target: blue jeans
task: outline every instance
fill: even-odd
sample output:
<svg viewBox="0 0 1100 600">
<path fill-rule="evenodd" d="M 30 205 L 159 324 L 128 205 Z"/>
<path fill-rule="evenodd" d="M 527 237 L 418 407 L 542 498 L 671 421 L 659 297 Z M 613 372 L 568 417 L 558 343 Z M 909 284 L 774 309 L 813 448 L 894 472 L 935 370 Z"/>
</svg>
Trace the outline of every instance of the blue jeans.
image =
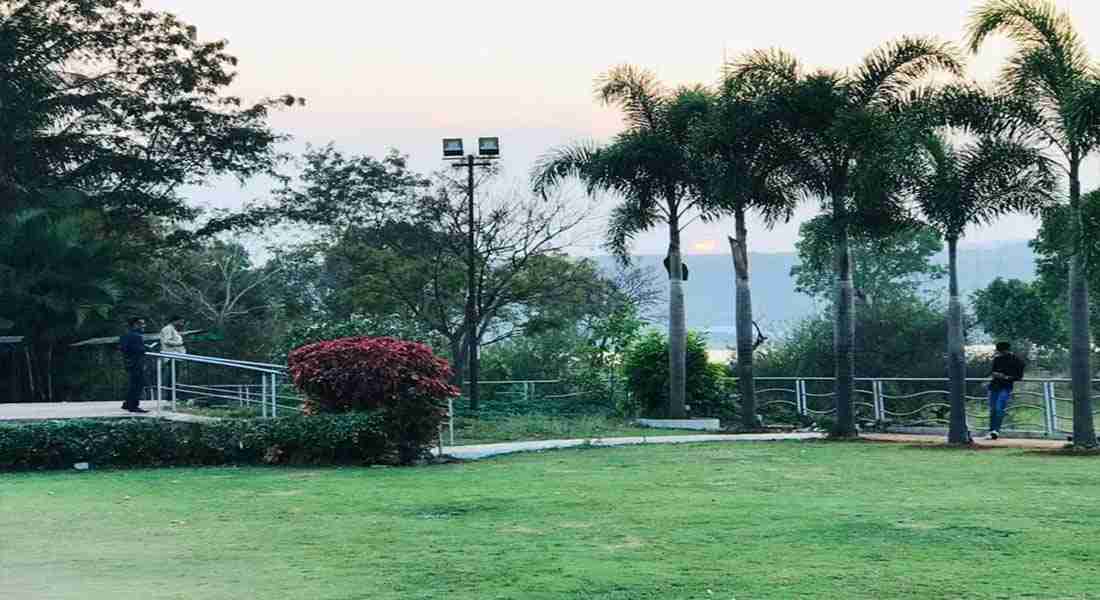
<svg viewBox="0 0 1100 600">
<path fill-rule="evenodd" d="M 989 427 L 990 431 L 1000 431 L 1002 426 L 1003 420 L 1012 392 L 1011 388 L 1003 389 L 989 389 L 989 407 L 990 411 L 989 415 Z"/>
</svg>

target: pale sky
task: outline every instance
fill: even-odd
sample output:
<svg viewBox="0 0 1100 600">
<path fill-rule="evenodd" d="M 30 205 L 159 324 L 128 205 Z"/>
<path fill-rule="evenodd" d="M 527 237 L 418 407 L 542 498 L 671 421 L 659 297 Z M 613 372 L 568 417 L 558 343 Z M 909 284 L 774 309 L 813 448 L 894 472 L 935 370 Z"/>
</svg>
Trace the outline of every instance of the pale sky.
<svg viewBox="0 0 1100 600">
<path fill-rule="evenodd" d="M 172 12 L 198 28 L 201 39 L 229 39 L 229 51 L 241 60 L 233 92 L 247 99 L 290 92 L 306 98 L 308 105 L 273 115 L 272 126 L 295 137 L 290 149 L 333 142 L 343 151 L 381 156 L 391 147 L 409 155 L 414 169 L 427 172 L 444 166 L 439 150 L 442 137 L 464 137 L 468 148 L 481 136 L 500 136 L 506 178 L 525 178 L 534 160 L 550 147 L 585 138 L 608 139 L 621 129 L 619 114 L 593 101 L 593 78 L 614 65 L 627 63 L 650 68 L 667 84 L 715 82 L 723 59 L 756 48 L 780 47 L 794 53 L 810 67 L 852 67 L 875 46 L 905 34 L 932 35 L 958 43 L 973 2 L 966 0 L 793 0 L 743 1 L 559 0 L 554 2 L 519 0 L 446 1 L 318 0 L 146 0 L 147 7 Z M 754 252 L 792 251 L 799 223 L 817 212 L 810 204 L 799 211 L 795 220 L 768 231 L 757 223 L 749 244 Z M 1070 12 L 1095 58 L 1100 59 L 1100 3 L 1096 0 L 1058 0 L 1056 4 Z M 193 193 L 197 203 L 230 208 L 265 194 L 262 181 L 242 188 L 220 183 Z M 685 231 L 685 246 L 692 252 L 729 252 L 725 239 L 731 223 L 694 224 Z M 1032 238 L 1037 224 L 1027 217 L 1013 217 L 970 234 L 970 243 Z M 997 39 L 971 61 L 971 77 L 989 81 L 1011 46 Z M 636 253 L 659 254 L 666 250 L 667 231 L 662 227 L 637 239 Z M 1085 168 L 1085 190 L 1100 184 L 1096 159 Z"/>
</svg>

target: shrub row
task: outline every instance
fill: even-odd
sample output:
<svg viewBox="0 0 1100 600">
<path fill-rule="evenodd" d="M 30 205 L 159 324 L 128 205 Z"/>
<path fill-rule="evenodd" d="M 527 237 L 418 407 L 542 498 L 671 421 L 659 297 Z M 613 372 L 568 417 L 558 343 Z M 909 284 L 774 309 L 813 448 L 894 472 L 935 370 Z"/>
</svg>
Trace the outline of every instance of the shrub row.
<svg viewBox="0 0 1100 600">
<path fill-rule="evenodd" d="M 0 425 L 0 470 L 67 469 L 79 462 L 88 462 L 94 467 L 133 467 L 241 464 L 285 464 L 318 465 L 407 463 L 426 456 L 435 436 L 399 440 L 380 412 L 257 420 L 226 420 L 197 423 L 184 423 L 152 419 L 76 420 Z"/>
</svg>

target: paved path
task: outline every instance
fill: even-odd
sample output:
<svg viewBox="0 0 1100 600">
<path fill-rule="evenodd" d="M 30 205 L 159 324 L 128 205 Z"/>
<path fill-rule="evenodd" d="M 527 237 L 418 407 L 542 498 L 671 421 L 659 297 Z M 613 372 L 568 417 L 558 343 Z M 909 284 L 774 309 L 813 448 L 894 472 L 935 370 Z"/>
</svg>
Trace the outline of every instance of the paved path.
<svg viewBox="0 0 1100 600">
<path fill-rule="evenodd" d="M 648 444 L 663 444 L 713 442 L 743 442 L 760 441 L 815 440 L 825 438 L 824 434 L 815 432 L 793 433 L 739 434 L 662 435 L 658 436 L 586 439 L 547 440 L 444 447 L 443 453 L 460 459 L 472 460 L 513 453 L 569 448 L 584 446 L 605 447 Z M 975 440 L 975 445 L 981 448 L 1058 449 L 1065 445 L 1066 441 L 1039 439 L 1001 439 L 999 440 Z M 864 440 L 887 443 L 943 445 L 947 442 L 944 435 L 891 434 L 869 433 L 861 436 Z"/>
<path fill-rule="evenodd" d="M 171 412 L 167 403 L 162 406 L 163 411 L 157 412 L 156 402 L 143 402 L 142 407 L 151 412 L 145 413 L 132 413 L 122 410 L 118 401 L 106 402 L 46 403 L 12 403 L 0 404 L 0 421 L 66 419 L 83 418 L 162 418 L 177 421 L 197 422 L 215 420 L 214 418 Z"/>
<path fill-rule="evenodd" d="M 498 443 L 492 444 L 444 447 L 444 454 L 463 459 L 477 459 L 512 453 L 587 446 L 604 447 L 649 444 L 664 444 L 710 442 L 740 442 L 757 441 L 812 440 L 824 438 L 822 433 L 767 433 L 765 434 L 712 434 L 678 435 L 554 440 Z"/>
<path fill-rule="evenodd" d="M 1002 438 L 997 440 L 975 439 L 974 444 L 980 448 L 1006 448 L 1029 449 L 1059 449 L 1069 443 L 1065 440 L 1030 438 Z M 942 445 L 947 443 L 944 435 L 927 435 L 880 433 L 867 433 L 860 437 L 871 441 L 915 444 L 927 444 Z"/>
</svg>

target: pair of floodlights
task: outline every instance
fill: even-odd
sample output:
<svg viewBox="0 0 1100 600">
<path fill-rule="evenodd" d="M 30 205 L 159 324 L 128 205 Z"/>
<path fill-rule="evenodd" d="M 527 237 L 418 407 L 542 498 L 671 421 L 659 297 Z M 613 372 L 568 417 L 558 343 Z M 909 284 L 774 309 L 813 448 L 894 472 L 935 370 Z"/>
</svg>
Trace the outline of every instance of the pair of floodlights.
<svg viewBox="0 0 1100 600">
<path fill-rule="evenodd" d="M 500 153 L 499 138 L 495 137 L 478 137 L 478 156 L 487 158 L 492 157 L 498 157 Z M 443 156 L 445 159 L 462 158 L 464 155 L 463 142 L 461 138 L 443 138 Z"/>
</svg>

